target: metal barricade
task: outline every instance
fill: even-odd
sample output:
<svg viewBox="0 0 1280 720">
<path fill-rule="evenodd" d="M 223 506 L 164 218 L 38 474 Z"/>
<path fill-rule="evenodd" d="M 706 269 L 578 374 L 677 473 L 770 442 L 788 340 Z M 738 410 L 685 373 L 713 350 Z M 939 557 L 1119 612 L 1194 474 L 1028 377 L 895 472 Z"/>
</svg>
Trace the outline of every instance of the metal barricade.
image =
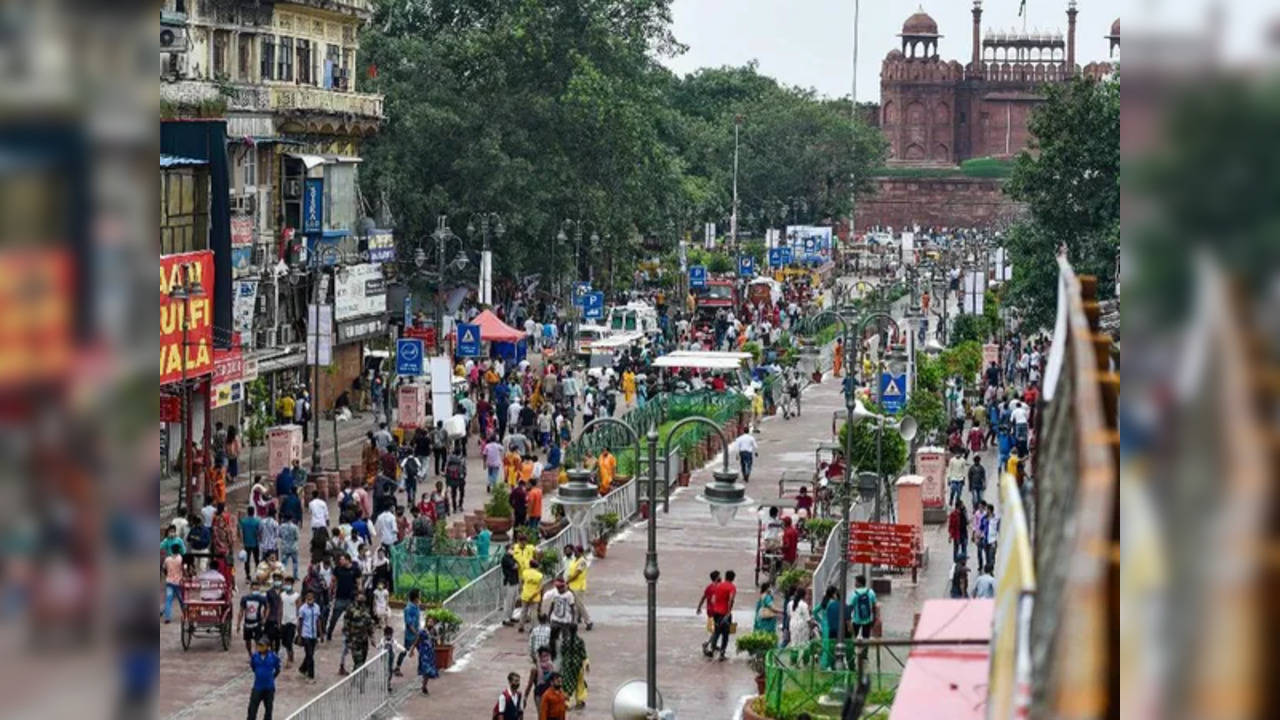
<svg viewBox="0 0 1280 720">
<path fill-rule="evenodd" d="M 495 620 L 501 612 L 503 587 L 501 567 L 496 567 L 479 576 L 444 600 L 443 606 L 458 614 L 462 621 L 454 645 L 460 652 L 471 647 L 475 642 L 484 628 Z"/>
<path fill-rule="evenodd" d="M 296 711 L 288 716 L 287 720 L 365 720 L 384 708 L 391 699 L 389 683 L 391 675 L 387 651 L 380 650 L 350 674 L 329 688 Z"/>
<path fill-rule="evenodd" d="M 820 600 L 828 587 L 838 585 L 842 553 L 841 539 L 847 537 L 844 522 L 839 520 L 828 536 L 822 557 L 813 574 L 812 591 L 815 603 Z"/>
</svg>

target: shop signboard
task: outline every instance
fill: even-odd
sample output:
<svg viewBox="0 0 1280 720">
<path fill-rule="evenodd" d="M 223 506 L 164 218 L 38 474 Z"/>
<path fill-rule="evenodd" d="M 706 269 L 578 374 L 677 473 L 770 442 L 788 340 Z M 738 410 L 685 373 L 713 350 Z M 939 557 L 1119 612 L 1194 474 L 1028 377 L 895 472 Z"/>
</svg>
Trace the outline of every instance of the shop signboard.
<svg viewBox="0 0 1280 720">
<path fill-rule="evenodd" d="M 160 385 L 181 381 L 184 363 L 188 379 L 208 374 L 214 369 L 212 360 L 214 271 L 213 252 L 205 250 L 164 256 L 160 257 Z M 195 296 L 184 298 L 171 297 L 171 290 L 182 284 L 182 266 L 188 267 L 188 281 L 203 291 Z M 184 322 L 186 327 L 184 348 Z"/>
<path fill-rule="evenodd" d="M 366 263 L 349 266 L 337 272 L 335 288 L 335 319 L 340 322 L 355 317 L 386 314 L 387 309 L 386 300 L 386 285 L 380 264 Z"/>
</svg>

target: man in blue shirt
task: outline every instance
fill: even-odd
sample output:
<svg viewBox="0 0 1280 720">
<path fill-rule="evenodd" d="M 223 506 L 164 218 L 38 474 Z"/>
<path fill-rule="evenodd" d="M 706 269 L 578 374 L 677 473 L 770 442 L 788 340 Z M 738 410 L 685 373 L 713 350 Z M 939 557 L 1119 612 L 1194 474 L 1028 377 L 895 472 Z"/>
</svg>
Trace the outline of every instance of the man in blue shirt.
<svg viewBox="0 0 1280 720">
<path fill-rule="evenodd" d="M 413 647 L 416 642 L 421 622 L 421 611 L 418 604 L 420 596 L 419 590 L 415 588 L 409 591 L 408 600 L 403 612 L 404 628 L 404 644 L 405 650 L 400 653 L 396 663 L 394 672 L 397 677 L 402 675 L 400 668 L 408 652 L 408 648 Z"/>
<path fill-rule="evenodd" d="M 279 498 L 280 503 L 278 515 L 281 523 L 290 520 L 296 524 L 300 524 L 303 516 L 301 499 L 295 491 Z"/>
<path fill-rule="evenodd" d="M 308 591 L 305 595 L 305 602 L 298 610 L 298 628 L 305 654 L 303 662 L 299 667 L 299 672 L 305 675 L 314 682 L 315 676 L 314 653 L 321 629 L 321 609 L 316 603 L 316 594 L 312 591 Z"/>
<path fill-rule="evenodd" d="M 249 704 L 248 715 L 249 720 L 257 720 L 259 705 L 264 706 L 264 720 L 271 720 L 272 716 L 277 677 L 281 669 L 281 661 L 277 654 L 269 650 L 267 642 L 260 638 L 257 642 L 257 652 L 250 656 L 250 663 L 254 678 Z"/>
<path fill-rule="evenodd" d="M 282 498 L 286 497 L 292 493 L 295 487 L 295 478 L 292 466 L 285 466 L 278 474 L 275 481 L 275 490 L 277 498 Z"/>
<path fill-rule="evenodd" d="M 244 565 L 246 577 L 252 576 L 252 570 L 260 560 L 259 547 L 259 533 L 260 521 L 256 516 L 256 509 L 251 505 L 247 510 L 247 514 L 239 520 L 239 524 L 242 543 L 246 555 Z"/>
</svg>

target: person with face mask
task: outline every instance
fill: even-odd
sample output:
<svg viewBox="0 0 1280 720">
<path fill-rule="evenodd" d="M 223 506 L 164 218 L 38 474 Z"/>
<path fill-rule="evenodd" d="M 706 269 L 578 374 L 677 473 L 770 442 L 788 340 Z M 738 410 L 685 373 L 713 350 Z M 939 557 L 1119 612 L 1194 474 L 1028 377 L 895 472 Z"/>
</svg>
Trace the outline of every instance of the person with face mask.
<svg viewBox="0 0 1280 720">
<path fill-rule="evenodd" d="M 280 602 L 280 643 L 283 647 L 287 655 L 286 666 L 291 666 L 294 658 L 293 647 L 297 629 L 298 609 L 300 602 L 300 594 L 297 589 L 296 579 L 291 576 L 283 580 L 279 594 Z"/>
</svg>

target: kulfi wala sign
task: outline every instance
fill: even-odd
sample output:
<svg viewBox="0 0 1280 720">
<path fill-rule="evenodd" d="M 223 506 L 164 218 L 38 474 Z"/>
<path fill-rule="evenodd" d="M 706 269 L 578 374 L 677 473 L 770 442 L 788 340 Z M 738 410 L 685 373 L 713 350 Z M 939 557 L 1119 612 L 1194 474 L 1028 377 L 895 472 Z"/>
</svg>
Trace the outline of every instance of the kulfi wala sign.
<svg viewBox="0 0 1280 720">
<path fill-rule="evenodd" d="M 187 378 L 194 378 L 211 372 L 213 368 L 212 351 L 212 338 L 213 278 L 214 268 L 212 251 L 199 251 L 163 256 L 160 259 L 160 385 L 181 381 L 185 359 Z M 172 288 L 183 286 L 183 266 L 187 268 L 186 282 L 203 288 L 203 295 L 183 299 L 171 297 Z M 184 348 L 183 335 L 184 321 L 186 325 L 186 342 Z"/>
</svg>

